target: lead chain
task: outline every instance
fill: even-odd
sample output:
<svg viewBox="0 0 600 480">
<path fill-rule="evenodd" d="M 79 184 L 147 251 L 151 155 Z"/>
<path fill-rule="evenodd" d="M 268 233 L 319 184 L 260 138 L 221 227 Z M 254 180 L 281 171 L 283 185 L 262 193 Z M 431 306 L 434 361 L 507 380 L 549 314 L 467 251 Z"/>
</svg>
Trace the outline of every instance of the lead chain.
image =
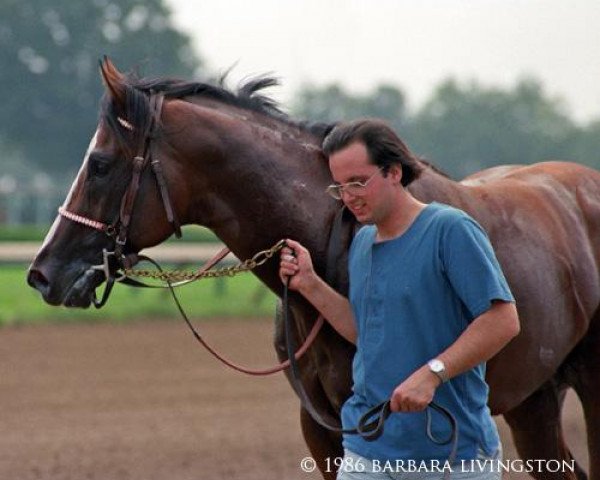
<svg viewBox="0 0 600 480">
<path fill-rule="evenodd" d="M 148 278 L 157 280 L 174 282 L 198 280 L 204 278 L 232 277 L 243 272 L 251 271 L 266 262 L 285 246 L 285 241 L 281 240 L 270 248 L 259 252 L 251 258 L 232 266 L 204 271 L 184 271 L 180 270 L 166 271 L 135 269 L 124 269 L 125 276 L 129 277 Z"/>
</svg>

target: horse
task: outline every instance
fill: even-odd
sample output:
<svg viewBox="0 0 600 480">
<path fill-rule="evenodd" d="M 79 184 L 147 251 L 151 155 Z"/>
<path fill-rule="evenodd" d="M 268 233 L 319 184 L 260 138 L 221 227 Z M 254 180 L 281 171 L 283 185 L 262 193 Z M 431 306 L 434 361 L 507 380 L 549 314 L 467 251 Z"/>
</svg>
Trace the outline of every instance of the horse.
<svg viewBox="0 0 600 480">
<path fill-rule="evenodd" d="M 40 292 L 48 304 L 88 308 L 106 275 L 92 267 L 103 263 L 103 252 L 117 250 L 124 257 L 162 242 L 183 224 L 208 226 L 239 258 L 247 258 L 284 238 L 295 238 L 311 251 L 318 274 L 327 275 L 342 294 L 348 292 L 347 253 L 356 225 L 348 215 L 339 215 L 340 203 L 323 193 L 332 179 L 320 145 L 332 125 L 300 122 L 283 113 L 262 90 L 275 82 L 267 76 L 251 80 L 234 92 L 220 84 L 161 79 L 149 80 L 122 73 L 106 58 L 99 65 L 105 88 L 98 125 L 71 190 L 28 271 L 28 283 Z M 521 322 L 521 333 L 488 363 L 489 403 L 493 415 L 503 415 L 508 423 L 521 459 L 574 460 L 563 438 L 560 416 L 566 390 L 573 388 L 582 402 L 587 429 L 591 479 L 600 480 L 600 376 L 595 362 L 600 352 L 600 241 L 600 173 L 578 164 L 557 161 L 491 168 L 456 182 L 429 163 L 423 161 L 423 173 L 408 189 L 421 202 L 441 202 L 461 208 L 477 220 L 487 232 L 514 295 Z M 302 385 L 322 418 L 338 426 L 340 408 L 352 390 L 351 364 L 355 348 L 326 324 L 300 363 Z M 335 478 L 325 462 L 343 454 L 340 434 L 323 429 L 300 407 L 300 425 L 305 440 L 325 479 Z M 317 319 L 317 312 L 300 296 L 291 292 L 290 305 L 296 340 L 303 340 Z M 253 271 L 278 296 L 283 292 L 276 261 L 268 262 Z M 583 468 L 577 464 L 574 472 L 531 472 L 535 478 L 588 478 Z M 287 358 L 281 315 L 276 315 L 274 348 L 281 359 Z M 160 169 L 145 168 L 143 160 L 148 151 L 160 162 Z M 333 249 L 331 238 L 336 218 L 342 217 Z"/>
</svg>

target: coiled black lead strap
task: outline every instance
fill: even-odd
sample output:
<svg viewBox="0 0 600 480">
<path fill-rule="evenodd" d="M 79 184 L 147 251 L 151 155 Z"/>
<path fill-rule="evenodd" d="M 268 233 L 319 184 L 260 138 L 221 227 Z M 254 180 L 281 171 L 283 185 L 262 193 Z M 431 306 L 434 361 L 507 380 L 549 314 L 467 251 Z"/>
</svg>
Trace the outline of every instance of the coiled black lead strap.
<svg viewBox="0 0 600 480">
<path fill-rule="evenodd" d="M 301 381 L 299 366 L 294 357 L 295 348 L 293 342 L 292 322 L 289 307 L 289 277 L 284 285 L 282 302 L 283 306 L 284 323 L 286 338 L 286 347 L 290 364 L 290 380 L 294 389 L 300 398 L 303 407 L 311 416 L 316 423 L 330 431 L 345 434 L 359 435 L 367 441 L 374 441 L 383 434 L 385 420 L 392 414 L 389 399 L 373 407 L 360 418 L 356 428 L 346 429 L 328 423 L 316 410 L 309 398 Z M 435 445 L 444 445 L 451 444 L 451 452 L 447 461 L 452 464 L 456 457 L 458 445 L 458 424 L 455 417 L 450 411 L 432 401 L 426 411 L 427 418 L 426 435 Z M 451 427 L 451 433 L 447 438 L 441 439 L 435 437 L 432 430 L 432 410 L 436 411 L 447 419 Z"/>
</svg>

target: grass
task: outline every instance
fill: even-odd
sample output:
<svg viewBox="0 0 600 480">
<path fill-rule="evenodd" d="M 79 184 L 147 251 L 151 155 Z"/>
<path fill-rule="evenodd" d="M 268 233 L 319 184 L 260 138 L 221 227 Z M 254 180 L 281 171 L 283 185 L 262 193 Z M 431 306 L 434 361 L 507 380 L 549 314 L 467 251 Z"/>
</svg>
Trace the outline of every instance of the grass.
<svg viewBox="0 0 600 480">
<path fill-rule="evenodd" d="M 40 242 L 44 239 L 46 231 L 50 228 L 45 228 L 38 226 L 31 225 L 9 226 L 2 225 L 0 228 L 0 242 L 34 241 L 38 241 Z"/>
<path fill-rule="evenodd" d="M 180 315 L 167 290 L 138 289 L 120 285 L 115 286 L 107 305 L 99 311 L 93 307 L 86 309 L 68 309 L 64 307 L 52 307 L 44 303 L 40 294 L 28 286 L 25 279 L 26 266 L 0 266 L 0 326 L 19 324 L 38 324 L 54 322 L 107 321 L 124 322 L 132 320 L 172 317 Z M 191 318 L 222 317 L 247 317 L 272 316 L 274 312 L 276 297 L 250 273 L 231 278 L 207 279 L 177 289 L 180 300 Z"/>
</svg>

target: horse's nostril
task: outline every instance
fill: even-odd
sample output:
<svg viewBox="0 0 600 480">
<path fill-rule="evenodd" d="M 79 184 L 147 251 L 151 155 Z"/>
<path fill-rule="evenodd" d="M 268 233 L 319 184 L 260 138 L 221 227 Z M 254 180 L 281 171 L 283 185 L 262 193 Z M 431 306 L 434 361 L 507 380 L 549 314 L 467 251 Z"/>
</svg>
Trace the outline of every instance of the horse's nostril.
<svg viewBox="0 0 600 480">
<path fill-rule="evenodd" d="M 39 270 L 33 269 L 28 272 L 27 280 L 28 284 L 39 291 L 43 294 L 48 290 L 49 286 L 49 282 L 43 274 Z"/>
</svg>

